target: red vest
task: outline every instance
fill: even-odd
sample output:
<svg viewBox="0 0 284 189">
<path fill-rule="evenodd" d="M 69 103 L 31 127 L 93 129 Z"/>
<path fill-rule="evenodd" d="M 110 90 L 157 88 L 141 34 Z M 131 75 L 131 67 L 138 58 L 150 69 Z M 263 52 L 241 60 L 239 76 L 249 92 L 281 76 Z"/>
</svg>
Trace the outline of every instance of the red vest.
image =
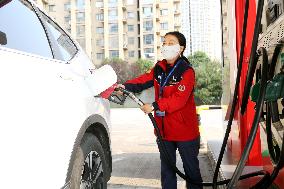
<svg viewBox="0 0 284 189">
<path fill-rule="evenodd" d="M 160 130 L 164 140 L 171 141 L 186 141 L 195 139 L 200 136 L 198 125 L 198 120 L 196 110 L 196 106 L 194 100 L 194 95 L 193 93 L 195 81 L 195 76 L 193 68 L 188 63 L 181 59 L 179 59 L 170 69 L 167 73 L 167 64 L 165 60 L 159 61 L 151 71 L 131 80 L 128 81 L 124 84 L 127 90 L 134 92 L 140 92 L 143 90 L 154 86 L 155 90 L 155 101 L 158 106 L 160 111 L 165 111 L 165 117 L 160 117 L 155 114 L 155 119 Z M 160 86 L 163 85 L 167 76 L 172 70 L 175 69 L 169 77 L 163 89 L 162 95 L 159 95 L 160 90 Z M 180 61 L 182 61 L 174 68 L 174 66 Z"/>
</svg>

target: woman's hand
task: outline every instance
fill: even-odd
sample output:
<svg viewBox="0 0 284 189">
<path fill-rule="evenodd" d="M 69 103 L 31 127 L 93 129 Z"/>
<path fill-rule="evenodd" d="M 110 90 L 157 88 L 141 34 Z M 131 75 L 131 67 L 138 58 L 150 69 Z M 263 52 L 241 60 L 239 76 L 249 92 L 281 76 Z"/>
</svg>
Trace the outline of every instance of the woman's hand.
<svg viewBox="0 0 284 189">
<path fill-rule="evenodd" d="M 121 88 L 125 89 L 125 86 L 123 84 L 118 84 L 115 88 L 117 89 Z M 123 95 L 123 92 L 119 90 L 118 90 L 115 92 L 119 95 Z"/>
<path fill-rule="evenodd" d="M 140 107 L 140 109 L 146 114 L 147 114 L 151 113 L 154 109 L 152 105 L 153 104 L 146 104 Z"/>
</svg>

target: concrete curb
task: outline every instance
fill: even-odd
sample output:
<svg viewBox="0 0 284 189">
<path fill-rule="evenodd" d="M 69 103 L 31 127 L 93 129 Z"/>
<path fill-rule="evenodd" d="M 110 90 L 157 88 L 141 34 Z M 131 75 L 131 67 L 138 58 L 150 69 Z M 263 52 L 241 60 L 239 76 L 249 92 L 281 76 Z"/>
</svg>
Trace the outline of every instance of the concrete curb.
<svg viewBox="0 0 284 189">
<path fill-rule="evenodd" d="M 214 153 L 209 144 L 207 143 L 208 156 L 211 166 L 212 170 L 215 171 L 215 169 L 217 162 L 217 158 Z M 222 170 L 220 166 L 218 180 L 224 180 L 227 178 L 224 175 L 223 171 Z M 220 189 L 226 189 L 225 185 L 221 185 L 217 187 Z"/>
<path fill-rule="evenodd" d="M 208 110 L 221 109 L 226 107 L 219 105 L 200 105 L 202 106 L 197 106 L 196 109 L 197 114 L 200 115 L 201 111 L 206 110 Z"/>
</svg>

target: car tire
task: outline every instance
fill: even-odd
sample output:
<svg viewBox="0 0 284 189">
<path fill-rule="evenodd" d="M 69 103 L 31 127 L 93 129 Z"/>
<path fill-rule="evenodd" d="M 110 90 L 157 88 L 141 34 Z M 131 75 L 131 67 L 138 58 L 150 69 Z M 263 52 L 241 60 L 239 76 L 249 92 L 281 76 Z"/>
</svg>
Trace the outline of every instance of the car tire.
<svg viewBox="0 0 284 189">
<path fill-rule="evenodd" d="M 107 189 L 107 178 L 108 172 L 106 160 L 102 146 L 97 137 L 90 133 L 86 133 L 83 138 L 80 145 L 77 149 L 74 162 L 72 168 L 70 183 L 70 189 Z"/>
</svg>

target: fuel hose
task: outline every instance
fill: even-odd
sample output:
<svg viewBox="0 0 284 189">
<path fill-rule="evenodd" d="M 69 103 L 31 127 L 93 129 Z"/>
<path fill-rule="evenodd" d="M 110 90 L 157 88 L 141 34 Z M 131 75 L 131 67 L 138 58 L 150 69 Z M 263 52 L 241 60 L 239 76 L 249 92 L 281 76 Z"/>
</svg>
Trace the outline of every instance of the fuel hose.
<svg viewBox="0 0 284 189">
<path fill-rule="evenodd" d="M 242 30 L 241 47 L 240 51 L 238 67 L 237 72 L 236 80 L 233 97 L 231 110 L 228 122 L 224 136 L 222 145 L 219 154 L 216 164 L 216 165 L 213 177 L 213 187 L 211 188 L 216 189 L 217 187 L 217 182 L 219 171 L 223 157 L 230 132 L 231 132 L 232 124 L 234 117 L 236 107 L 238 98 L 238 89 L 239 89 L 241 73 L 243 65 L 244 50 L 245 46 L 246 39 L 248 14 L 249 6 L 249 0 L 246 0 L 245 4 L 244 19 Z"/>
<path fill-rule="evenodd" d="M 249 154 L 256 136 L 257 131 L 259 122 L 262 112 L 265 94 L 266 93 L 268 65 L 268 56 L 265 48 L 261 47 L 260 50 L 262 55 L 263 63 L 262 74 L 260 88 L 258 99 L 256 105 L 256 110 L 253 122 L 248 138 L 248 140 L 245 146 L 240 159 L 234 172 L 230 182 L 229 181 L 228 188 L 232 188 L 236 187 L 237 182 L 243 170 Z"/>
<path fill-rule="evenodd" d="M 255 24 L 254 28 L 254 32 L 250 55 L 249 66 L 247 73 L 247 75 L 244 90 L 241 106 L 241 114 L 244 114 L 245 111 L 247 106 L 249 95 L 250 90 L 257 63 L 256 59 L 257 53 L 256 53 L 258 41 L 259 31 L 260 31 L 262 14 L 263 9 L 264 5 L 264 0 L 259 0 L 257 6 L 257 11 Z"/>
<path fill-rule="evenodd" d="M 266 118 L 265 120 L 267 140 L 268 150 L 270 157 L 271 160 L 274 166 L 278 163 L 279 163 L 280 157 L 280 152 L 281 152 L 280 148 L 275 139 L 272 133 L 271 122 L 276 123 L 283 125 L 282 124 L 279 118 L 279 113 L 277 101 L 273 101 L 271 102 L 267 102 L 266 105 Z M 272 79 L 274 75 L 278 57 L 283 47 L 283 43 L 278 43 L 280 44 L 277 44 L 274 50 L 269 68 L 268 77 L 269 81 L 270 80 Z"/>
<path fill-rule="evenodd" d="M 283 127 L 282 123 L 279 118 L 279 113 L 277 101 L 270 101 L 272 102 L 267 102 L 266 113 L 266 121 L 265 119 L 267 139 L 268 149 L 271 161 L 274 166 L 272 172 L 269 176 L 265 177 L 264 177 L 252 188 L 259 189 L 265 189 L 269 187 L 273 182 L 276 178 L 279 172 L 284 166 L 284 142 L 282 141 L 282 145 L 280 150 L 280 148 L 272 133 L 271 122 L 276 128 L 279 127 Z M 277 44 L 274 50 L 269 69 L 268 77 L 270 81 L 273 78 L 275 71 L 277 60 L 284 44 L 280 43 L 278 44 Z M 282 138 L 283 140 L 284 134 L 284 132 Z M 277 126 L 274 125 L 277 124 Z"/>
<path fill-rule="evenodd" d="M 271 115 L 272 111 L 270 110 L 274 107 L 270 107 L 275 103 L 273 102 L 268 102 L 266 106 L 267 106 L 266 109 L 265 127 L 267 139 L 268 150 L 270 157 L 271 160 L 274 165 L 277 164 L 277 160 L 279 159 L 280 153 L 280 148 L 276 141 L 276 140 L 273 135 L 271 125 Z"/>
<path fill-rule="evenodd" d="M 165 159 L 168 165 L 170 165 L 173 170 L 182 178 L 188 182 L 195 185 L 204 186 L 211 186 L 213 187 L 215 185 L 224 185 L 229 183 L 231 179 L 228 179 L 220 181 L 216 181 L 216 183 L 210 182 L 196 182 L 192 180 L 178 169 L 175 164 L 171 159 L 163 141 L 159 127 L 158 127 L 154 117 L 152 113 L 149 113 L 148 116 L 150 119 L 154 127 L 156 135 L 157 135 L 157 143 L 159 147 L 160 151 L 162 155 Z M 134 94 L 127 90 L 122 88 L 116 89 L 119 90 L 129 97 L 134 101 L 140 106 L 144 105 L 144 102 L 142 101 L 134 95 Z M 247 179 L 248 178 L 257 176 L 262 175 L 266 175 L 268 174 L 264 171 L 257 171 L 255 172 L 246 174 L 239 177 L 239 180 Z"/>
</svg>

